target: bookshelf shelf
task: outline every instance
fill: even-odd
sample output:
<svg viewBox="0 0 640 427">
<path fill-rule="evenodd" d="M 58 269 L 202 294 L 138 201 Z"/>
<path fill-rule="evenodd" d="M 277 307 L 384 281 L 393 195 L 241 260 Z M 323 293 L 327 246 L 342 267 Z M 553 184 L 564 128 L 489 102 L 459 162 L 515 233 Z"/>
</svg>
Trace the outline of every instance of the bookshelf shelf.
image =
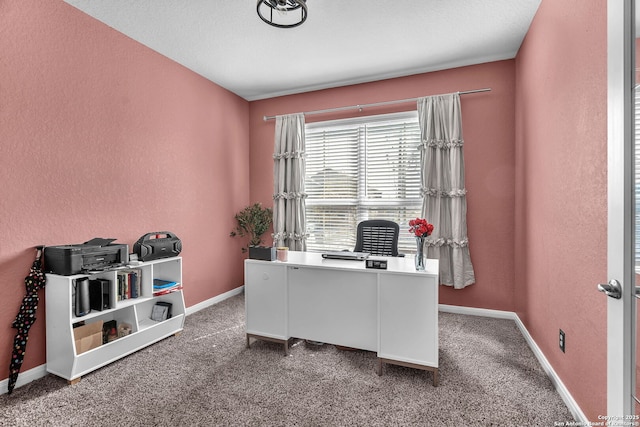
<svg viewBox="0 0 640 427">
<path fill-rule="evenodd" d="M 77 382 L 82 376 L 169 336 L 177 334 L 183 329 L 185 316 L 185 307 L 182 289 L 182 257 L 173 257 L 143 263 L 126 269 L 119 269 L 84 275 L 63 276 L 47 273 L 45 290 L 46 302 L 46 324 L 47 372 L 66 379 L 71 383 Z M 74 316 L 74 287 L 77 280 L 83 278 L 108 280 L 109 287 L 109 308 L 101 310 L 93 309 L 85 316 Z M 180 288 L 164 295 L 154 296 L 153 284 L 155 278 L 180 283 Z M 156 302 L 170 303 L 172 317 L 159 322 L 151 319 L 151 313 Z M 116 331 L 119 326 L 124 329 L 130 328 L 130 333 L 108 342 L 104 343 L 102 329 L 115 323 Z M 119 282 L 119 276 L 130 270 L 135 273 L 136 279 L 130 279 L 129 285 L 137 282 L 139 287 L 132 293 Z M 119 293 L 124 299 L 118 300 Z M 83 336 L 86 330 L 89 336 Z"/>
</svg>

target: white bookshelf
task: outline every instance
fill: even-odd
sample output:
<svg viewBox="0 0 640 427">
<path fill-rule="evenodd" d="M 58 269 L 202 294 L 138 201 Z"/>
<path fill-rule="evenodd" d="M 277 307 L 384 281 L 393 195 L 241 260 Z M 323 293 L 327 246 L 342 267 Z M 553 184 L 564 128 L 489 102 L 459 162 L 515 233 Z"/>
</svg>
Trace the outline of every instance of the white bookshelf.
<svg viewBox="0 0 640 427">
<path fill-rule="evenodd" d="M 173 257 L 143 263 L 130 267 L 141 270 L 140 294 L 138 297 L 117 301 L 117 269 L 93 274 L 85 274 L 66 276 L 47 274 L 45 290 L 46 300 L 46 332 L 47 372 L 57 375 L 73 383 L 88 373 L 158 341 L 182 331 L 185 317 L 185 304 L 182 290 L 176 290 L 168 294 L 157 296 L 153 296 L 153 279 L 162 279 L 182 284 L 182 257 Z M 131 334 L 120 338 L 79 354 L 76 348 L 73 331 L 74 325 L 114 320 L 119 324 L 123 322 L 131 325 Z M 93 279 L 105 279 L 110 281 L 110 309 L 94 310 L 84 316 L 78 317 L 74 315 L 73 291 L 76 280 L 87 277 Z M 172 317 L 159 322 L 152 320 L 150 316 L 153 307 L 157 301 L 171 302 L 172 306 Z"/>
</svg>

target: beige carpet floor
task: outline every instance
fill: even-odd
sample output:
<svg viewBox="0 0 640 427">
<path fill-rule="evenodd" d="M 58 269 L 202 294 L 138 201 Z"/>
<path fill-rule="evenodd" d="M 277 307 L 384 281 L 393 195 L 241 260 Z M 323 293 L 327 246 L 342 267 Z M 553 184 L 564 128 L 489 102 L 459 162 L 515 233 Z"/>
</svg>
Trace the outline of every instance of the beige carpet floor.
<svg viewBox="0 0 640 427">
<path fill-rule="evenodd" d="M 50 375 L 14 390 L 13 395 L 0 395 L 0 425 L 5 426 L 405 426 L 552 426 L 556 423 L 573 419 L 513 321 L 440 312 L 440 386 L 432 387 L 430 372 L 389 365 L 381 378 L 375 374 L 376 358 L 374 353 L 363 351 L 341 351 L 330 345 L 314 346 L 299 340 L 294 342 L 289 357 L 283 356 L 281 345 L 259 341 L 254 341 L 250 350 L 245 348 L 244 321 L 244 298 L 241 294 L 187 317 L 184 331 L 83 377 L 79 383 L 70 387 L 64 379 Z"/>
</svg>

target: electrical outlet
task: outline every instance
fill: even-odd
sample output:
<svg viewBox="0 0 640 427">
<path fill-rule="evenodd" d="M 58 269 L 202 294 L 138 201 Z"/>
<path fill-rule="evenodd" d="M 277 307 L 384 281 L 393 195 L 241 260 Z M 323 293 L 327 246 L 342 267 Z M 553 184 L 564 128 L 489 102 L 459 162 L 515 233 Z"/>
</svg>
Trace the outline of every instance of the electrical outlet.
<svg viewBox="0 0 640 427">
<path fill-rule="evenodd" d="M 565 351 L 566 340 L 565 336 L 565 332 L 561 329 L 559 331 L 559 346 L 562 352 L 564 353 Z"/>
</svg>

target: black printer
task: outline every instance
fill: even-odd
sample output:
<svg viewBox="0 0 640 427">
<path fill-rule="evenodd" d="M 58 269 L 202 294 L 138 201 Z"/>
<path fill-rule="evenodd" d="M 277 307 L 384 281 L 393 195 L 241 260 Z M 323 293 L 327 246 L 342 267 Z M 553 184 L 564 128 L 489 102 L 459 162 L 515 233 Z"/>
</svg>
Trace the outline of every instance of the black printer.
<svg viewBox="0 0 640 427">
<path fill-rule="evenodd" d="M 128 255 L 128 245 L 124 244 L 111 244 L 115 239 L 95 238 L 91 240 L 81 244 L 54 246 L 47 246 L 44 250 L 44 272 L 67 276 L 91 271 L 104 270 L 127 264 L 129 260 Z"/>
</svg>

